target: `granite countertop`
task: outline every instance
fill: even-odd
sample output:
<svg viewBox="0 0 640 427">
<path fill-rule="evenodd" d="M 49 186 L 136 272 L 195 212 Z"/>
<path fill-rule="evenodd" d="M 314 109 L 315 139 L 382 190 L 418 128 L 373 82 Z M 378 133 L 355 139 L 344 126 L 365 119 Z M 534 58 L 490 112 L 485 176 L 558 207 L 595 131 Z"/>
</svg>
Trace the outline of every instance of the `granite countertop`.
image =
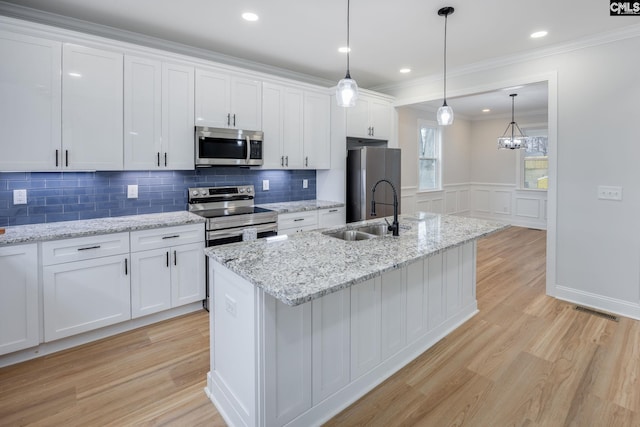
<svg viewBox="0 0 640 427">
<path fill-rule="evenodd" d="M 507 224 L 455 216 L 426 213 L 418 213 L 414 215 L 400 215 L 400 236 L 396 237 L 389 235 L 361 241 L 346 241 L 325 235 L 318 231 L 302 232 L 282 238 L 265 239 L 213 247 L 204 250 L 207 255 L 287 305 L 295 306 L 364 281 L 390 270 L 404 266 L 412 262 L 479 238 L 508 227 Z M 384 222 L 376 219 L 322 231 L 357 228 L 363 225 Z"/>
<path fill-rule="evenodd" d="M 165 227 L 206 222 L 204 218 L 186 211 L 113 217 L 84 220 L 58 222 L 6 227 L 5 234 L 0 235 L 0 246 L 19 243 L 25 243 L 61 239 L 94 235 Z"/>
<path fill-rule="evenodd" d="M 344 207 L 345 206 L 343 202 L 338 202 L 318 200 L 309 200 L 285 202 L 262 204 L 256 206 L 275 211 L 280 214 L 289 213 L 293 213 L 305 211 L 310 211 L 340 207 Z"/>
</svg>

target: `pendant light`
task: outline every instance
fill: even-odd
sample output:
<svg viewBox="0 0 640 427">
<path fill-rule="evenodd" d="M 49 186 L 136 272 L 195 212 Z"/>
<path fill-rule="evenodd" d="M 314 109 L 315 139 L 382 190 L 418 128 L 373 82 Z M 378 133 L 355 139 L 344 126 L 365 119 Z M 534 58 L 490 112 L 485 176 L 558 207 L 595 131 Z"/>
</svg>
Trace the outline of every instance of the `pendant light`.
<svg viewBox="0 0 640 427">
<path fill-rule="evenodd" d="M 453 111 L 451 107 L 447 105 L 446 98 L 446 51 L 447 29 L 447 20 L 448 16 L 454 12 L 454 7 L 444 7 L 438 10 L 438 15 L 446 17 L 445 18 L 444 45 L 444 101 L 442 106 L 438 109 L 437 114 L 437 118 L 438 124 L 444 126 L 453 124 L 454 115 Z"/>
<path fill-rule="evenodd" d="M 514 101 L 517 94 L 509 94 L 512 99 L 512 116 L 511 121 L 508 125 L 503 135 L 498 138 L 498 149 L 515 149 L 526 148 L 526 143 L 528 138 L 521 130 L 518 125 L 515 121 L 514 116 Z M 510 135 L 508 135 L 510 128 L 511 130 Z"/>
<path fill-rule="evenodd" d="M 350 0 L 347 0 L 347 48 L 346 52 L 347 56 L 347 69 L 345 78 L 340 80 L 336 89 L 336 93 L 337 105 L 343 107 L 355 107 L 358 96 L 358 87 L 356 81 L 351 78 L 349 67 L 349 59 L 350 45 L 349 41 L 350 25 Z"/>
</svg>

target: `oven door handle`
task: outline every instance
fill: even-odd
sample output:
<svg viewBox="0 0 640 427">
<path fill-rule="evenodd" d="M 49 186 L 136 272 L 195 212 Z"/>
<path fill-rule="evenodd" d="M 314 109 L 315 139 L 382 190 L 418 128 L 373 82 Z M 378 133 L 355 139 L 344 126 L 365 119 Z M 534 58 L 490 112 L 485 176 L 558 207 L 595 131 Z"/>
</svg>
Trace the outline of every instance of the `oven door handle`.
<svg viewBox="0 0 640 427">
<path fill-rule="evenodd" d="M 277 232 L 277 226 L 276 222 L 271 224 L 259 224 L 254 226 L 244 227 L 239 228 L 231 230 L 221 230 L 213 232 L 207 232 L 207 241 L 213 241 L 228 238 L 242 236 L 244 229 L 252 228 L 256 229 L 258 234 L 265 232 L 271 232 L 269 231 Z"/>
</svg>

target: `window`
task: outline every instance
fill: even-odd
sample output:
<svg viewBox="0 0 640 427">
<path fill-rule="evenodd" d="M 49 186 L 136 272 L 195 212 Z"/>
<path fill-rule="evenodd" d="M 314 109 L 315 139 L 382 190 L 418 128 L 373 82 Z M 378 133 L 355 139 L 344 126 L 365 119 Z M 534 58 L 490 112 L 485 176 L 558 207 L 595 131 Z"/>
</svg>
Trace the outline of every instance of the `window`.
<svg viewBox="0 0 640 427">
<path fill-rule="evenodd" d="M 419 189 L 421 191 L 437 190 L 441 189 L 441 160 L 440 156 L 441 148 L 440 128 L 434 123 L 418 120 L 418 167 Z"/>
<path fill-rule="evenodd" d="M 521 188 L 528 189 L 532 189 L 547 190 L 548 186 L 548 141 L 546 128 L 543 130 L 529 130 L 525 132 L 529 138 L 527 142 L 526 149 L 522 150 L 520 158 L 521 182 Z"/>
</svg>

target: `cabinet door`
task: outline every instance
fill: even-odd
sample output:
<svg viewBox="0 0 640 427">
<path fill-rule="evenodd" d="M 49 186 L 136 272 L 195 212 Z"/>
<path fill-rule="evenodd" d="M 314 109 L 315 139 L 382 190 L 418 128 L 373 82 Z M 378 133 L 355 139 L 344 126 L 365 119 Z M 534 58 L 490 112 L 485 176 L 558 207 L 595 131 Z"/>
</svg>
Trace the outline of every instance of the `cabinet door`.
<svg viewBox="0 0 640 427">
<path fill-rule="evenodd" d="M 262 82 L 252 79 L 234 77 L 231 81 L 231 106 L 230 111 L 232 115 L 231 127 L 248 130 L 262 130 L 262 112 L 261 108 L 262 102 Z"/>
<path fill-rule="evenodd" d="M 161 166 L 171 169 L 192 170 L 194 166 L 194 71 L 193 67 L 164 63 L 162 70 L 162 143 L 163 151 L 161 157 Z"/>
<path fill-rule="evenodd" d="M 171 284 L 172 288 L 171 293 L 172 307 L 178 306 L 205 299 L 205 266 L 204 243 L 194 243 L 194 244 L 175 246 L 171 248 Z"/>
<path fill-rule="evenodd" d="M 331 158 L 330 117 L 330 96 L 326 94 L 306 92 L 304 98 L 304 167 L 312 169 L 330 169 Z"/>
<path fill-rule="evenodd" d="M 406 287 L 403 277 L 403 269 L 395 269 L 382 274 L 381 279 L 381 352 L 382 360 L 386 360 L 404 348 L 406 344 Z"/>
<path fill-rule="evenodd" d="M 162 106 L 161 98 L 162 76 L 162 62 L 141 58 L 126 56 L 124 60 L 124 169 L 131 170 L 145 170 L 158 168 L 161 164 L 161 150 L 162 140 L 161 136 Z"/>
<path fill-rule="evenodd" d="M 381 362 L 381 289 L 380 278 L 379 276 L 351 287 L 351 382 L 371 370 Z"/>
<path fill-rule="evenodd" d="M 2 62 L 0 69 L 0 139 L 2 143 L 0 154 L 0 171 L 13 170 L 27 171 L 32 170 L 53 170 L 59 168 L 61 143 L 61 80 L 60 76 L 61 62 L 61 43 L 4 32 L 0 32 L 0 55 Z"/>
<path fill-rule="evenodd" d="M 283 154 L 285 157 L 285 167 L 299 169 L 303 167 L 303 146 L 304 130 L 303 126 L 304 120 L 303 112 L 304 104 L 304 95 L 302 91 L 292 88 L 285 88 L 284 93 L 284 114 L 283 137 Z"/>
<path fill-rule="evenodd" d="M 171 253 L 169 248 L 153 250 L 131 253 L 131 309 L 132 319 L 171 308 Z"/>
<path fill-rule="evenodd" d="M 37 244 L 24 245 L 0 247 L 0 271 L 2 275 L 0 282 L 0 355 L 35 346 L 39 343 L 38 273 Z"/>
<path fill-rule="evenodd" d="M 362 96 L 360 96 L 354 107 L 347 108 L 347 136 L 371 138 L 370 132 L 369 113 L 369 103 L 367 99 Z"/>
<path fill-rule="evenodd" d="M 265 169 L 280 169 L 284 167 L 283 140 L 283 131 L 284 121 L 283 117 L 284 95 L 284 87 L 268 83 L 263 83 L 262 109 L 263 113 L 263 130 L 264 134 L 263 145 L 263 163 L 262 167 Z"/>
<path fill-rule="evenodd" d="M 63 50 L 62 138 L 64 155 L 62 161 L 63 169 L 118 170 L 123 169 L 123 55 L 106 51 L 73 45 L 65 44 Z"/>
<path fill-rule="evenodd" d="M 369 101 L 369 109 L 371 132 L 371 136 L 376 139 L 388 140 L 392 139 L 393 108 L 389 102 L 381 100 L 374 100 Z"/>
<path fill-rule="evenodd" d="M 230 75 L 223 73 L 219 73 L 197 69 L 195 87 L 196 91 L 195 100 L 195 124 L 199 126 L 220 127 L 229 127 L 231 122 L 230 119 L 231 114 L 230 107 L 230 86 L 231 79 Z"/>
<path fill-rule="evenodd" d="M 131 319 L 129 269 L 127 256 L 117 255 L 106 257 L 46 266 L 43 269 L 44 340 L 47 342 L 96 329 Z"/>
</svg>

